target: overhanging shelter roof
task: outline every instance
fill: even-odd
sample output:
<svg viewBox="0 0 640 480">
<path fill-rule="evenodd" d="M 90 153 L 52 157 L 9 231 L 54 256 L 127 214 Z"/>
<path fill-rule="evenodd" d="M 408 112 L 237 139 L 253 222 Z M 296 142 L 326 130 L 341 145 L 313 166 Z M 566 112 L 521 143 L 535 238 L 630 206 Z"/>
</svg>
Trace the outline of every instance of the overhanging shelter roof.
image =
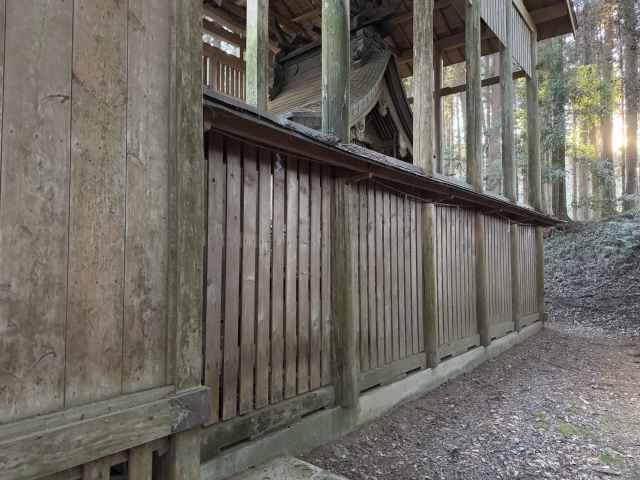
<svg viewBox="0 0 640 480">
<path fill-rule="evenodd" d="M 364 21 L 379 21 L 385 35 L 385 40 L 398 59 L 401 75 L 405 77 L 413 74 L 413 0 L 351 0 L 352 5 L 357 2 L 365 12 Z M 276 19 L 282 31 L 286 33 L 292 45 L 299 47 L 319 40 L 321 31 L 321 0 L 270 0 L 270 12 L 272 19 Z M 436 46 L 442 53 L 445 66 L 464 61 L 464 24 L 465 0 L 434 0 L 434 30 Z M 539 40 L 575 32 L 575 16 L 572 0 L 514 0 L 514 6 L 523 13 L 527 22 L 536 28 Z M 224 24 L 242 38 L 244 34 L 245 12 L 246 0 L 205 0 L 205 14 Z M 501 49 L 501 43 L 493 32 L 485 25 L 483 29 L 483 40 L 482 51 L 483 55 L 495 53 Z M 272 30 L 271 34 L 274 45 L 278 43 L 277 33 Z"/>
</svg>

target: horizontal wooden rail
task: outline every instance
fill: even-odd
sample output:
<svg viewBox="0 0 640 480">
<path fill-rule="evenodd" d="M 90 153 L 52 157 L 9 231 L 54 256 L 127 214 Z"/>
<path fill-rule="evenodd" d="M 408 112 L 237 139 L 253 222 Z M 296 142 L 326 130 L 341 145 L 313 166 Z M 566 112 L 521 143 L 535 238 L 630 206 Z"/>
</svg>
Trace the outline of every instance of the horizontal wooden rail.
<svg viewBox="0 0 640 480">
<path fill-rule="evenodd" d="M 204 423 L 207 419 L 210 401 L 209 388 L 200 387 L 173 394 L 169 388 L 154 389 L 143 394 L 134 394 L 19 422 L 0 427 L 0 480 L 16 480 L 37 478 L 63 471 L 193 428 Z"/>
</svg>

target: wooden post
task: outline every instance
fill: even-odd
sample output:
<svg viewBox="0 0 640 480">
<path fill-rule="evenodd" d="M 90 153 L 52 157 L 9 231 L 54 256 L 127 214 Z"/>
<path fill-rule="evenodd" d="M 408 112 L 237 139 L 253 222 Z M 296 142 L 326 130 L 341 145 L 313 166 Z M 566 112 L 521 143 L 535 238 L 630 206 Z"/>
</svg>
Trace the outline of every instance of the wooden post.
<svg viewBox="0 0 640 480">
<path fill-rule="evenodd" d="M 513 91 L 513 65 L 511 43 L 511 10 L 513 7 L 512 0 L 504 0 L 506 4 L 506 13 L 507 17 L 506 26 L 506 34 L 507 40 L 506 44 L 500 53 L 500 81 L 502 104 L 502 161 L 503 175 L 504 195 L 510 200 L 515 203 L 517 199 L 515 186 L 516 182 L 516 173 L 514 149 Z"/>
<path fill-rule="evenodd" d="M 353 264 L 351 238 L 351 187 L 344 177 L 337 176 L 335 182 L 333 205 L 333 216 L 332 263 L 331 267 L 332 277 L 332 300 L 334 336 L 333 361 L 333 366 L 336 390 L 336 400 L 339 405 L 346 408 L 357 408 L 359 397 L 357 369 L 355 319 L 353 313 Z"/>
<path fill-rule="evenodd" d="M 435 206 L 432 204 L 423 204 L 422 213 L 422 226 L 423 230 L 422 249 L 423 291 L 423 298 L 424 303 L 423 307 L 424 343 L 426 347 L 427 365 L 431 368 L 436 367 L 439 363 L 437 328 L 436 293 L 437 289 L 436 284 L 437 280 L 436 275 L 436 255 L 439 253 L 435 251 Z"/>
<path fill-rule="evenodd" d="M 537 34 L 531 31 L 531 42 L 530 46 L 532 61 L 532 71 L 527 78 L 527 112 L 528 134 L 528 151 L 529 163 L 528 167 L 529 195 L 529 203 L 535 210 L 542 211 L 542 173 L 540 153 L 540 136 L 539 123 L 538 100 L 537 48 Z"/>
<path fill-rule="evenodd" d="M 478 192 L 482 192 L 482 155 L 481 151 L 482 133 L 482 119 L 481 74 L 481 17 L 480 0 L 466 0 L 465 35 L 466 80 L 467 84 L 466 99 L 467 110 L 466 115 L 466 148 L 467 170 L 467 182 Z"/>
<path fill-rule="evenodd" d="M 443 63 L 441 53 L 439 50 L 434 53 L 434 136 L 434 148 L 435 166 L 436 172 L 442 174 L 443 170 L 442 145 L 442 99 L 441 94 L 443 75 Z"/>
<path fill-rule="evenodd" d="M 174 173 L 175 183 L 170 194 L 172 223 L 173 260 L 170 269 L 169 289 L 171 300 L 170 325 L 174 334 L 168 337 L 173 343 L 171 380 L 179 391 L 201 385 L 202 367 L 202 334 L 203 272 L 205 237 L 204 168 L 201 71 L 202 65 L 202 0 L 179 0 L 174 3 L 175 37 L 171 50 L 173 69 L 171 108 L 173 115 L 171 125 L 172 135 L 171 152 L 175 159 Z M 169 480 L 196 479 L 200 478 L 200 427 L 170 436 L 168 475 Z"/>
<path fill-rule="evenodd" d="M 269 64 L 269 53 L 270 55 L 268 26 L 269 20 L 269 0 L 248 0 L 246 12 L 247 31 L 246 38 L 246 102 L 255 106 L 260 110 L 266 111 L 268 106 Z"/>
<path fill-rule="evenodd" d="M 511 265 L 511 273 L 512 295 L 511 301 L 512 309 L 512 313 L 514 324 L 515 331 L 521 331 L 520 320 L 520 266 L 519 243 L 519 226 L 515 223 L 511 223 L 510 228 L 510 243 Z"/>
<path fill-rule="evenodd" d="M 350 139 L 350 76 L 351 56 L 350 33 L 350 0 L 322 0 L 322 132 L 337 136 L 343 143 L 349 143 Z"/>
<path fill-rule="evenodd" d="M 434 89 L 433 74 L 434 57 L 433 52 L 433 18 L 434 0 L 422 0 L 413 2 L 414 36 L 414 72 L 413 85 L 414 93 L 413 116 L 413 155 L 416 165 L 422 168 L 428 176 L 432 176 L 434 172 L 434 164 L 433 157 L 434 153 L 433 140 L 434 114 L 434 98 L 433 93 Z"/>
<path fill-rule="evenodd" d="M 486 249 L 485 236 L 485 218 L 481 211 L 475 211 L 475 255 L 476 277 L 476 304 L 478 327 L 481 344 L 487 347 L 491 342 L 489 327 L 487 296 L 487 283 L 488 279 Z"/>
<path fill-rule="evenodd" d="M 542 226 L 537 226 L 536 229 L 536 287 L 538 310 L 540 317 L 540 321 L 545 322 L 546 320 L 545 304 L 544 299 L 544 237 L 543 239 L 544 229 Z"/>
</svg>

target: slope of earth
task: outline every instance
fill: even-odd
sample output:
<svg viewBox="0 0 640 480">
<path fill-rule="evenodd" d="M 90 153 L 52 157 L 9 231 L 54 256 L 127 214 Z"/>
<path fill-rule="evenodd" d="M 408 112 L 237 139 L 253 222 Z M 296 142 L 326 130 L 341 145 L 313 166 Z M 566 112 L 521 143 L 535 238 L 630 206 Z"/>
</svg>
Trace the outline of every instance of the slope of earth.
<svg viewBox="0 0 640 480">
<path fill-rule="evenodd" d="M 607 221 L 582 224 L 571 224 L 551 232 L 545 240 L 545 297 L 550 322 L 560 322 L 570 328 L 576 328 L 586 333 L 617 335 L 640 335 L 640 213 L 622 215 Z"/>
<path fill-rule="evenodd" d="M 389 414 L 336 442 L 321 447 L 302 457 L 307 461 L 353 480 L 538 479 L 640 479 L 640 237 L 640 216 L 627 215 L 605 222 L 567 226 L 549 233 L 546 239 L 546 297 L 550 322 L 542 333 L 473 371 L 442 386 L 433 392 L 399 407 Z"/>
</svg>

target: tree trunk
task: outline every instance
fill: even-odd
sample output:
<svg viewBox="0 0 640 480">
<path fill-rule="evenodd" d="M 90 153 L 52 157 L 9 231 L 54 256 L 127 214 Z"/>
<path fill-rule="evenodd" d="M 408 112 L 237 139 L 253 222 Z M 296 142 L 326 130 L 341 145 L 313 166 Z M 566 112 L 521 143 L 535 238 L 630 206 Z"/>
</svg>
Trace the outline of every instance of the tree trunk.
<svg viewBox="0 0 640 480">
<path fill-rule="evenodd" d="M 638 160 L 637 142 L 639 93 L 638 88 L 638 21 L 636 12 L 637 0 L 621 0 L 621 5 L 623 24 L 623 38 L 624 46 L 623 55 L 625 67 L 624 72 L 624 94 L 626 131 L 625 164 L 626 181 L 623 190 L 625 195 L 624 210 L 628 210 L 637 206 L 636 196 L 638 191 L 638 178 L 637 174 Z"/>
<path fill-rule="evenodd" d="M 603 112 L 601 118 L 601 129 L 602 143 L 601 164 L 598 170 L 601 192 L 601 212 L 603 217 L 608 217 L 615 214 L 616 208 L 613 146 L 612 138 L 613 128 L 613 59 L 614 37 L 615 34 L 613 22 L 610 15 L 605 17 L 605 37 L 601 59 L 603 86 L 604 84 Z"/>
<path fill-rule="evenodd" d="M 555 215 L 559 218 L 564 220 L 568 220 L 566 185 L 566 125 L 565 110 L 567 99 L 565 84 L 564 47 L 564 39 L 561 37 L 554 40 L 554 62 L 557 62 L 553 72 L 556 76 L 555 82 L 557 82 L 553 97 L 553 111 L 552 115 L 553 129 L 556 140 L 553 147 L 551 165 L 554 173 L 553 180 L 552 208 Z"/>
</svg>

